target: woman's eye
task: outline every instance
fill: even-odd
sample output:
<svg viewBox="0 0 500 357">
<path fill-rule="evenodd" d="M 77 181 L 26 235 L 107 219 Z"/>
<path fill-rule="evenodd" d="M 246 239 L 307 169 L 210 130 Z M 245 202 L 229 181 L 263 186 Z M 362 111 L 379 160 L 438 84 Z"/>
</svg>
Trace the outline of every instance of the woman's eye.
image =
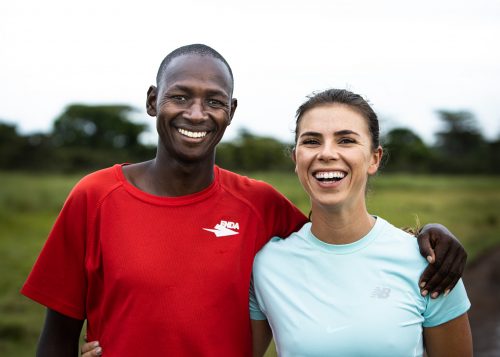
<svg viewBox="0 0 500 357">
<path fill-rule="evenodd" d="M 339 141 L 340 144 L 348 144 L 355 143 L 355 140 L 351 138 L 341 138 Z"/>
<path fill-rule="evenodd" d="M 319 144 L 319 141 L 315 139 L 306 139 L 301 142 L 305 145 L 315 145 Z"/>
</svg>

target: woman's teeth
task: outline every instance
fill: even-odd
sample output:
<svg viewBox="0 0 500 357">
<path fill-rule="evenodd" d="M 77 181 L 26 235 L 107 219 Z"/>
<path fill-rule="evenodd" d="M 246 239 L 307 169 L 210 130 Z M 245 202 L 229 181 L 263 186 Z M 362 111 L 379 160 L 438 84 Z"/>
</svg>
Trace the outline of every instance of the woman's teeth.
<svg viewBox="0 0 500 357">
<path fill-rule="evenodd" d="M 314 177 L 320 181 L 330 181 L 332 180 L 337 181 L 343 179 L 346 175 L 346 173 L 341 171 L 324 171 L 320 172 L 315 172 Z"/>
</svg>

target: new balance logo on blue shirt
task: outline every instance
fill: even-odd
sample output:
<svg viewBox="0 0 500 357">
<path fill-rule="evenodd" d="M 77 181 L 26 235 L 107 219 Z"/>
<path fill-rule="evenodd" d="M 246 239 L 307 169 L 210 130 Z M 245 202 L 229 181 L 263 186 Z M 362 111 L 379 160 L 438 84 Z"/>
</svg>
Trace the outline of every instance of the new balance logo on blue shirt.
<svg viewBox="0 0 500 357">
<path fill-rule="evenodd" d="M 391 290 L 392 289 L 388 288 L 376 287 L 373 291 L 371 295 L 372 298 L 385 299 L 389 297 Z"/>
<path fill-rule="evenodd" d="M 221 222 L 215 225 L 216 226 L 212 229 L 206 228 L 202 228 L 205 230 L 214 233 L 216 237 L 221 237 L 235 235 L 239 234 L 240 233 L 234 230 L 239 230 L 239 223 L 229 221 L 221 220 Z"/>
</svg>

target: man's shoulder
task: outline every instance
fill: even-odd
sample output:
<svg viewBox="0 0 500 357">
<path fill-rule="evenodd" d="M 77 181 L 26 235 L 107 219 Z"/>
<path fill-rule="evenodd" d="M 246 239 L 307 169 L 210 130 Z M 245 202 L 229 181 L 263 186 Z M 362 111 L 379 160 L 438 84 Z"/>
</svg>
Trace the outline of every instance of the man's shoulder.
<svg viewBox="0 0 500 357">
<path fill-rule="evenodd" d="M 231 171 L 220 168 L 218 168 L 219 172 L 221 185 L 227 190 L 231 192 L 236 192 L 242 196 L 253 197 L 256 195 L 277 196 L 281 197 L 282 195 L 270 184 L 260 180 L 241 175 Z"/>
<path fill-rule="evenodd" d="M 71 193 L 71 196 L 92 196 L 98 199 L 100 197 L 104 196 L 116 187 L 121 185 L 122 181 L 120 179 L 119 170 L 121 170 L 121 165 L 118 164 L 111 167 L 105 168 L 85 175 L 74 187 Z"/>
</svg>

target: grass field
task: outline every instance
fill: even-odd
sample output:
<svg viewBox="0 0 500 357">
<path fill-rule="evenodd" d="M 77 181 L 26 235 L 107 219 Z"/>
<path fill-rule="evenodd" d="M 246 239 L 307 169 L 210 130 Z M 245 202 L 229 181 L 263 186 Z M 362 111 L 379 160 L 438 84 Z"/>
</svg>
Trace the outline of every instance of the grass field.
<svg viewBox="0 0 500 357">
<path fill-rule="evenodd" d="M 59 176 L 28 174 L 17 174 L 0 172 L 0 271 L 2 275 L 0 282 L 0 355 L 21 357 L 34 355 L 34 348 L 43 319 L 43 308 L 19 295 L 19 290 L 40 250 L 59 210 L 66 196 L 80 176 Z M 481 252 L 500 243 L 500 177 L 427 176 L 383 175 L 374 179 L 368 198 L 369 212 L 382 216 L 398 226 L 414 226 L 416 214 L 422 223 L 437 222 L 445 224 L 458 236 L 469 252 L 469 263 Z M 255 173 L 250 176 L 270 182 L 301 208 L 304 212 L 308 212 L 309 203 L 293 174 L 271 173 Z M 271 350 L 268 355 L 275 355 Z"/>
</svg>

